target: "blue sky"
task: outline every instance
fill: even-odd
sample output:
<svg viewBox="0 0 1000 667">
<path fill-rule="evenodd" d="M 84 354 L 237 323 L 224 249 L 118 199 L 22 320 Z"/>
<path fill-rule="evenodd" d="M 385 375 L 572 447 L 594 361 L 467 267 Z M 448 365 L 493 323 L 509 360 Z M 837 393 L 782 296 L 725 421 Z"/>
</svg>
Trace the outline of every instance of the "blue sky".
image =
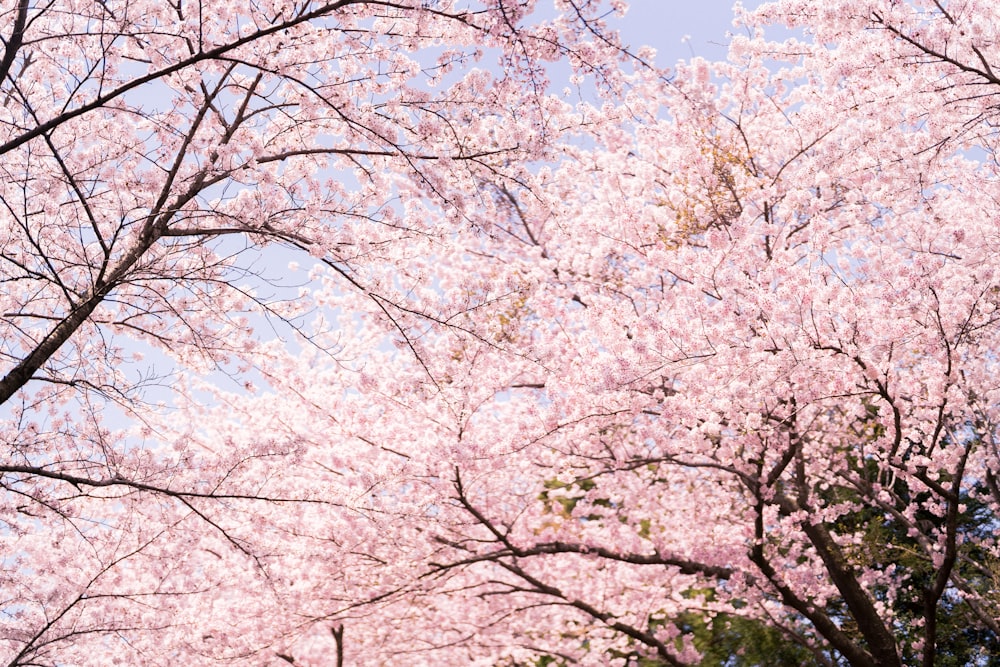
<svg viewBox="0 0 1000 667">
<path fill-rule="evenodd" d="M 732 6 L 736 0 L 630 0 L 630 8 L 625 20 L 619 23 L 623 40 L 633 48 L 644 44 L 652 46 L 658 50 L 657 63 L 661 66 L 673 66 L 678 60 L 691 58 L 692 54 L 711 60 L 724 59 L 726 54 L 727 32 L 732 30 Z M 758 2 L 744 0 L 745 6 L 757 6 Z M 690 42 L 682 41 L 685 35 L 690 35 Z"/>
</svg>

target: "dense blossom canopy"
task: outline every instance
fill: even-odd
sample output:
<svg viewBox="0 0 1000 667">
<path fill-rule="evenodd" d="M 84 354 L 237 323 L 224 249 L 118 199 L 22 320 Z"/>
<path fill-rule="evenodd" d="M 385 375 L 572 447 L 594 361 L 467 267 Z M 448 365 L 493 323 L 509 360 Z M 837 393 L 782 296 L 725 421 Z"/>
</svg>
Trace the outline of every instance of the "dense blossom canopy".
<svg viewBox="0 0 1000 667">
<path fill-rule="evenodd" d="M 878 0 L 776 1 L 739 14 L 728 61 L 657 69 L 651 52 L 625 49 L 608 23 L 624 3 L 564 0 L 536 14 L 531 0 L 271 2 L 4 1 L 0 74 L 0 422 L 5 450 L 0 466 L 0 658 L 11 667 L 49 664 L 546 665 L 820 664 L 825 665 L 987 665 L 1000 650 L 999 552 L 994 531 L 1000 506 L 1000 260 L 998 118 L 1000 10 L 994 3 Z M 783 42 L 767 38 L 772 25 L 792 30 Z"/>
</svg>

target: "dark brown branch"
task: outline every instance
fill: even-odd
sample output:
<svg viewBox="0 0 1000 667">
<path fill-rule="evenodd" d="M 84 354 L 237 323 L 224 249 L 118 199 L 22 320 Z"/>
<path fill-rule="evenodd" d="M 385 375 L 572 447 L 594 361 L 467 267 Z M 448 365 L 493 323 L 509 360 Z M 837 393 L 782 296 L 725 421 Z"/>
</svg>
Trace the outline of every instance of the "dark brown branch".
<svg viewBox="0 0 1000 667">
<path fill-rule="evenodd" d="M 844 655 L 853 667 L 882 667 L 870 654 L 851 640 L 825 612 L 798 596 L 785 582 L 772 565 L 764 549 L 767 532 L 765 528 L 763 513 L 765 503 L 758 493 L 755 511 L 755 540 L 748 557 L 778 593 L 783 603 L 788 607 L 797 611 L 810 621 L 819 633 L 829 642 L 831 646 Z"/>
<path fill-rule="evenodd" d="M 344 663 L 344 625 L 340 624 L 331 628 L 331 632 L 334 638 L 336 645 L 336 667 L 343 667 Z"/>
<path fill-rule="evenodd" d="M 97 479 L 37 466 L 9 465 L 0 465 L 0 474 L 21 474 L 61 481 L 79 488 L 84 486 L 95 488 L 124 487 L 181 499 L 219 499 L 263 501 L 275 503 L 299 503 L 334 504 L 323 500 L 260 496 L 247 494 L 235 494 L 211 492 L 183 491 L 146 483 L 117 476 Z"/>
<path fill-rule="evenodd" d="M 924 54 L 949 64 L 964 72 L 976 75 L 991 84 L 1000 85 L 1000 78 L 994 75 L 991 69 L 974 46 L 973 49 L 981 59 L 985 67 L 981 69 L 962 62 L 955 58 L 937 50 L 905 33 L 900 29 L 886 22 L 884 18 L 877 13 L 873 14 L 874 21 L 899 38 L 917 49 Z"/>
<path fill-rule="evenodd" d="M 519 577 L 533 586 L 535 592 L 556 598 L 563 601 L 567 605 L 575 608 L 604 623 L 609 627 L 656 650 L 658 656 L 664 661 L 677 667 L 683 666 L 661 640 L 657 639 L 654 635 L 617 620 L 609 613 L 603 612 L 586 602 L 568 597 L 559 589 L 544 583 L 527 572 L 517 564 L 500 561 L 499 565 Z"/>
<path fill-rule="evenodd" d="M 4 54 L 2 60 L 0 60 L 0 84 L 6 79 L 15 60 L 18 52 L 23 43 L 25 29 L 27 22 L 28 9 L 30 4 L 29 0 L 22 0 L 18 3 L 17 14 L 11 32 L 10 37 L 6 40 Z"/>
<path fill-rule="evenodd" d="M 244 45 L 287 30 L 298 25 L 327 15 L 341 8 L 362 2 L 362 0 L 339 0 L 322 6 L 311 12 L 301 14 L 283 23 L 258 30 L 245 36 L 207 51 L 202 51 L 168 66 L 132 80 L 106 93 L 99 95 L 91 101 L 76 108 L 65 112 L 38 125 L 0 146 L 0 156 L 56 128 L 68 121 L 102 107 L 112 101 L 141 86 L 209 60 L 218 59 Z M 28 0 L 21 0 L 26 12 Z"/>
</svg>

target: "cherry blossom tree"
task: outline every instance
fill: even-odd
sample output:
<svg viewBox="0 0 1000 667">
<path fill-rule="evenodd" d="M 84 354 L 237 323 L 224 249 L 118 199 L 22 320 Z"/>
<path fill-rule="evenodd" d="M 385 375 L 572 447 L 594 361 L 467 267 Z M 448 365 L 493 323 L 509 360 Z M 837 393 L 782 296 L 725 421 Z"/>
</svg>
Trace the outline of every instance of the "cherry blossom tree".
<svg viewBox="0 0 1000 667">
<path fill-rule="evenodd" d="M 618 46 L 595 2 L 560 2 L 551 21 L 529 21 L 530 2 L 343 2 L 328 3 L 6 5 L 2 79 L 4 400 L 2 654 L 8 664 L 593 665 L 765 664 L 751 642 L 775 646 L 773 658 L 825 665 L 988 664 L 1000 650 L 997 412 L 998 307 L 997 10 L 987 3 L 780 0 L 741 14 L 727 63 L 687 62 L 666 73 Z M 570 91 L 549 92 L 549 77 L 568 65 Z M 785 42 L 767 39 L 772 24 L 793 31 Z"/>
<path fill-rule="evenodd" d="M 344 372 L 342 385 L 326 385 L 330 410 L 364 382 L 365 356 L 396 340 L 415 364 L 425 363 L 419 328 L 435 313 L 422 305 L 421 290 L 433 295 L 450 255 L 486 239 L 491 192 L 523 182 L 564 133 L 580 125 L 564 101 L 548 93 L 548 64 L 558 60 L 608 93 L 620 88 L 622 51 L 602 22 L 607 9 L 594 2 L 568 2 L 549 21 L 531 19 L 532 1 L 150 2 L 11 2 L 2 4 L 0 74 L 1 300 L 0 401 L 3 405 L 0 657 L 6 665 L 251 663 L 293 661 L 286 647 L 335 610 L 329 600 L 376 601 L 402 585 L 380 575 L 352 574 L 352 558 L 377 559 L 382 529 L 357 505 L 365 494 L 337 482 L 351 449 L 329 439 L 301 440 L 294 428 L 309 412 L 273 400 L 249 422 L 209 421 L 198 409 L 244 400 L 301 375 L 282 366 L 287 357 Z M 324 664 L 344 659 L 344 628 L 325 624 Z M 323 577 L 325 597 L 311 595 L 310 572 Z M 283 268 L 292 261 L 317 265 L 309 272 Z"/>
<path fill-rule="evenodd" d="M 400 355 L 385 351 L 367 361 L 358 394 L 328 395 L 341 371 L 290 361 L 275 391 L 315 410 L 295 428 L 303 439 L 332 437 L 354 453 L 336 469 L 367 494 L 363 511 L 380 527 L 356 570 L 398 588 L 371 587 L 367 605 L 330 588 L 315 613 L 342 633 L 348 657 L 360 664 L 629 665 L 697 664 L 709 651 L 706 640 L 728 632 L 779 643 L 789 659 L 824 665 L 991 664 L 1000 647 L 996 590 L 998 301 L 997 256 L 996 8 L 981 3 L 773 2 L 740 17 L 745 31 L 733 38 L 729 63 L 683 63 L 665 80 L 648 69 L 633 79 L 620 107 L 589 116 L 598 143 L 578 142 L 520 181 L 491 186 L 491 248 L 450 258 L 448 265 L 467 267 L 437 284 L 438 310 L 403 317 L 418 343 Z M 771 23 L 799 32 L 781 43 L 766 39 Z M 252 400 L 240 409 L 244 423 L 263 407 Z M 739 648 L 716 664 L 741 664 Z"/>
</svg>

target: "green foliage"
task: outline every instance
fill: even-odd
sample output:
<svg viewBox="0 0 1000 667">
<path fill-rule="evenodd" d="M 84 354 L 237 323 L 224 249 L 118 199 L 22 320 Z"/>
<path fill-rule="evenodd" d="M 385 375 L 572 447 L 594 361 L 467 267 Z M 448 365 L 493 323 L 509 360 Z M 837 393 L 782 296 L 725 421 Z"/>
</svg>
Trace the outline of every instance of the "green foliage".
<svg viewBox="0 0 1000 667">
<path fill-rule="evenodd" d="M 860 544 L 845 553 L 854 567 L 893 572 L 898 588 L 893 595 L 884 587 L 877 587 L 870 593 L 893 611 L 893 630 L 898 640 L 904 664 L 918 664 L 923 654 L 918 649 L 924 639 L 921 627 L 925 611 L 925 597 L 933 587 L 939 570 L 906 526 L 865 501 L 854 489 L 833 486 L 828 492 L 832 502 L 855 501 L 862 505 L 861 509 L 844 515 L 831 525 L 835 533 L 861 535 Z M 991 543 L 997 520 L 981 499 L 986 491 L 975 485 L 959 494 L 960 511 L 957 518 L 958 554 L 953 570 L 985 604 L 985 611 L 996 618 L 1000 609 L 1000 596 L 995 592 L 1000 581 L 1000 562 L 982 545 L 984 538 Z M 956 587 L 949 583 L 937 605 L 937 622 L 935 667 L 1000 666 L 1000 648 L 1000 638 L 979 619 Z M 918 506 L 916 521 L 926 535 L 945 530 L 945 518 L 927 509 L 932 495 L 926 491 L 915 493 L 901 478 L 891 482 L 892 494 L 905 504 Z M 829 604 L 828 611 L 832 617 L 843 618 L 842 629 L 862 644 L 861 634 L 841 601 L 834 598 Z M 871 480 L 885 481 L 873 461 L 855 462 L 857 473 Z"/>
<path fill-rule="evenodd" d="M 565 667 L 566 664 L 564 660 L 560 660 L 555 657 L 548 655 L 544 655 L 537 658 L 533 664 L 533 667 Z"/>
<path fill-rule="evenodd" d="M 543 484 L 545 490 L 540 493 L 538 497 L 545 505 L 546 512 L 562 515 L 566 517 L 570 516 L 576 506 L 585 496 L 587 492 L 595 488 L 597 484 L 591 479 L 585 478 L 568 482 L 563 482 L 557 479 L 546 480 Z M 592 505 L 608 508 L 612 507 L 611 500 L 604 498 L 592 499 Z M 604 518 L 598 515 L 591 515 L 583 518 L 590 520 L 596 520 Z"/>
<path fill-rule="evenodd" d="M 943 489 L 951 489 L 953 480 L 945 470 L 936 472 L 936 488 L 896 473 L 852 444 L 844 446 L 845 479 L 858 480 L 848 483 L 826 479 L 809 487 L 810 501 L 814 507 L 837 508 L 839 515 L 823 524 L 839 542 L 842 556 L 857 573 L 864 570 L 886 573 L 893 581 L 872 586 L 868 591 L 882 607 L 891 610 L 890 631 L 894 634 L 903 664 L 919 664 L 923 661 L 924 627 L 927 603 L 936 605 L 935 667 L 1000 667 L 1000 637 L 982 617 L 1000 618 L 1000 564 L 993 547 L 1000 522 L 985 499 L 990 497 L 989 480 L 971 480 L 959 490 L 956 528 L 958 556 L 951 570 L 950 582 L 938 600 L 932 595 L 942 566 L 928 555 L 927 539 L 933 542 L 948 530 Z M 673 624 L 680 632 L 673 647 L 678 651 L 690 644 L 702 655 L 699 667 L 775 667 L 819 664 L 848 665 L 845 658 L 816 636 L 816 645 L 804 645 L 810 640 L 811 624 L 803 618 L 787 617 L 785 627 L 803 635 L 791 635 L 774 622 L 743 616 L 738 600 L 732 613 L 690 610 L 673 617 L 655 615 L 647 622 L 649 632 Z M 619 521 L 631 523 L 640 537 L 649 538 L 656 517 L 630 515 L 625 504 L 601 498 L 594 479 L 585 478 L 571 481 L 547 480 L 539 498 L 556 520 L 600 521 L 616 515 Z M 856 646 L 865 647 L 865 637 L 844 601 L 835 595 L 825 602 L 824 612 Z M 880 423 L 878 406 L 866 403 L 864 412 L 847 435 L 848 443 L 870 443 L 885 437 L 885 427 Z M 607 659 L 625 659 L 630 667 L 663 667 L 661 662 L 630 648 L 608 653 Z M 716 589 L 706 587 L 690 589 L 683 594 L 697 606 L 717 600 Z M 563 661 L 550 656 L 540 656 L 534 667 L 562 667 Z M 975 439 L 959 444 L 943 438 L 935 446 L 978 447 Z M 792 547 L 773 542 L 774 553 L 788 556 Z M 921 443 L 913 443 L 904 456 L 923 454 Z M 593 513 L 580 517 L 580 501 Z M 798 552 L 798 563 L 816 556 Z"/>
<path fill-rule="evenodd" d="M 684 634 L 692 636 L 695 647 L 702 653 L 702 660 L 698 663 L 699 667 L 783 667 L 814 664 L 815 659 L 809 650 L 793 642 L 777 629 L 757 620 L 728 614 L 717 614 L 710 617 L 696 612 L 686 612 L 677 619 L 677 624 Z"/>
</svg>

